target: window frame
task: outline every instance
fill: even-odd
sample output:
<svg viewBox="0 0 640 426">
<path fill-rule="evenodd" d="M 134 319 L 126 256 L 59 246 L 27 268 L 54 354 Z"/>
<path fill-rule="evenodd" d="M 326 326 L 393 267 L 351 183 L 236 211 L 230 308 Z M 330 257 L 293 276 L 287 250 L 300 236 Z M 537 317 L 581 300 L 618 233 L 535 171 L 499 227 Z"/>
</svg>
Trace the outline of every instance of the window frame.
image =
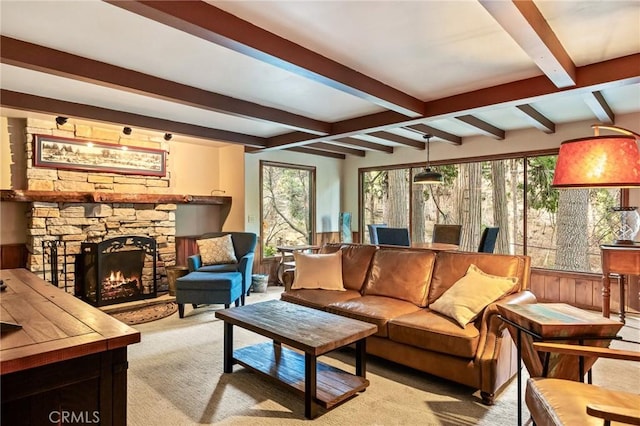
<svg viewBox="0 0 640 426">
<path fill-rule="evenodd" d="M 259 212 L 260 216 L 259 228 L 260 232 L 259 251 L 260 261 L 271 261 L 278 256 L 265 256 L 264 251 L 264 241 L 263 230 L 264 216 L 263 178 L 265 166 L 308 171 L 310 175 L 309 202 L 310 226 L 310 245 L 315 245 L 317 240 L 316 231 L 316 166 L 310 166 L 291 163 L 279 162 L 267 160 L 259 160 Z"/>
</svg>

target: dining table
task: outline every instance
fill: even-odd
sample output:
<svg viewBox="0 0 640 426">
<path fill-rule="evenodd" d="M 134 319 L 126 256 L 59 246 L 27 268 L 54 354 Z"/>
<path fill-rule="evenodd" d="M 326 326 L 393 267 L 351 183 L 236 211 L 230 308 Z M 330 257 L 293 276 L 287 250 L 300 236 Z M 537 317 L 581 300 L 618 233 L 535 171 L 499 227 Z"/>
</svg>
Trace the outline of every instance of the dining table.
<svg viewBox="0 0 640 426">
<path fill-rule="evenodd" d="M 425 242 L 415 242 L 411 244 L 411 248 L 429 249 L 435 251 L 455 251 L 459 250 L 459 246 L 454 244 L 443 243 Z"/>
</svg>

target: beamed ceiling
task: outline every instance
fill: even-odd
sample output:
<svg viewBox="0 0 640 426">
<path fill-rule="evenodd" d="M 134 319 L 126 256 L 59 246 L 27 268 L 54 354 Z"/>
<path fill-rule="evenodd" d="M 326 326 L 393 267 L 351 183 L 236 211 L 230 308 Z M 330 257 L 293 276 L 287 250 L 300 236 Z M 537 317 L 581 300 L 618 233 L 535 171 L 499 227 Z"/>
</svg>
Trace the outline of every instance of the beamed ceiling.
<svg viewBox="0 0 640 426">
<path fill-rule="evenodd" d="M 0 52 L 1 102 L 4 115 L 58 115 L 174 134 L 176 143 L 192 139 L 214 144 L 221 142 L 244 145 L 247 152 L 282 149 L 329 157 L 364 156 L 371 150 L 390 154 L 398 147 L 425 149 L 424 133 L 434 134 L 433 141 L 463 146 L 467 137 L 481 135 L 501 141 L 509 131 L 532 127 L 551 134 L 559 124 L 586 120 L 614 124 L 616 115 L 640 111 L 640 1 L 622 1 L 350 1 L 0 1 Z"/>
</svg>

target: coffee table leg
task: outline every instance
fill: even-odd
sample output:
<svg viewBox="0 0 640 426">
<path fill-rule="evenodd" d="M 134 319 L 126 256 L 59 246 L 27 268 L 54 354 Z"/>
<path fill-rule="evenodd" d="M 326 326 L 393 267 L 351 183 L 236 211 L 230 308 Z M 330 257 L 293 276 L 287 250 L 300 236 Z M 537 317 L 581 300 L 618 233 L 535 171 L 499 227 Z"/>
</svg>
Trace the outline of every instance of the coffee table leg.
<svg viewBox="0 0 640 426">
<path fill-rule="evenodd" d="M 356 341 L 356 375 L 365 378 L 366 376 L 366 338 Z"/>
<path fill-rule="evenodd" d="M 224 326 L 224 373 L 231 373 L 233 364 L 233 325 L 225 321 Z"/>
<path fill-rule="evenodd" d="M 305 353 L 305 417 L 309 419 L 315 418 L 317 414 L 317 406 L 314 401 L 316 396 L 317 372 L 316 367 L 316 357 L 311 354 Z"/>
</svg>

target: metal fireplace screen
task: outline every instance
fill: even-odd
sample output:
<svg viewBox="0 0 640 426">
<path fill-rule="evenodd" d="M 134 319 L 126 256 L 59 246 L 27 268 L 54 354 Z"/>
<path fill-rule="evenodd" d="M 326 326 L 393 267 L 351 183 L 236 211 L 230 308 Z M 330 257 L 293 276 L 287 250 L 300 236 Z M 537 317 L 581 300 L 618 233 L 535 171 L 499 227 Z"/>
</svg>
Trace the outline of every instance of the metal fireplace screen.
<svg viewBox="0 0 640 426">
<path fill-rule="evenodd" d="M 156 243 L 154 238 L 134 236 L 114 238 L 97 243 L 82 243 L 76 266 L 75 282 L 76 286 L 76 295 L 94 306 L 101 306 L 157 297 L 156 263 Z"/>
</svg>

